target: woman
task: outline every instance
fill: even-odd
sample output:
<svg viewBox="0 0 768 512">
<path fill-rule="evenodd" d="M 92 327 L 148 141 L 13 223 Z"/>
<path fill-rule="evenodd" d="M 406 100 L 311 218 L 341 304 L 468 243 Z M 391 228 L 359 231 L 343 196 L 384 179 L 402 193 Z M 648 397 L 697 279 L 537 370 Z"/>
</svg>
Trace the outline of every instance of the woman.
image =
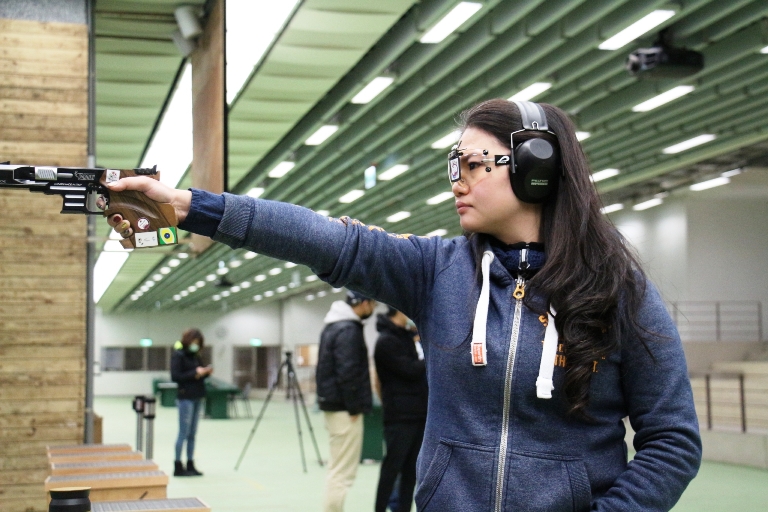
<svg viewBox="0 0 768 512">
<path fill-rule="evenodd" d="M 179 432 L 175 447 L 175 463 L 174 476 L 200 476 L 203 474 L 195 468 L 194 459 L 195 438 L 202 399 L 205 395 L 205 388 L 204 379 L 211 375 L 213 369 L 209 366 L 203 366 L 199 354 L 204 345 L 204 337 L 198 329 L 189 328 L 182 335 L 180 349 L 174 351 L 171 361 L 171 379 L 178 384 L 177 399 L 177 405 L 179 413 Z M 187 464 L 185 468 L 181 460 L 182 448 L 186 440 Z"/>
<path fill-rule="evenodd" d="M 392 235 L 347 218 L 330 219 L 296 206 L 245 197 L 172 190 L 147 178 L 123 178 L 111 188 L 142 190 L 152 199 L 173 204 L 184 229 L 213 237 L 216 241 L 304 264 L 333 286 L 352 288 L 397 308 L 416 321 L 424 348 L 430 392 L 428 417 L 418 468 L 417 508 L 426 511 L 475 511 L 670 510 L 698 470 L 702 447 L 681 343 L 658 292 L 648 281 L 617 230 L 600 213 L 600 200 L 590 178 L 588 165 L 567 115 L 553 106 L 491 99 L 464 113 L 461 141 L 450 154 L 449 174 L 464 235 L 450 240 Z M 635 433 L 635 458 L 628 463 L 623 418 L 628 416 Z"/>
</svg>

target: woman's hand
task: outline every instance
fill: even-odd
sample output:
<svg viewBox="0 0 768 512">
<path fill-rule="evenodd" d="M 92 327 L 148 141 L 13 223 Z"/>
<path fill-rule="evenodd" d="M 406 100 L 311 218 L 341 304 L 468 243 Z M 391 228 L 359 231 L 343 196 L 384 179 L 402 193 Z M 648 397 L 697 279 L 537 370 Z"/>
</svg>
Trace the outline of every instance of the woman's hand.
<svg viewBox="0 0 768 512">
<path fill-rule="evenodd" d="M 126 177 L 106 185 L 111 191 L 116 192 L 131 190 L 143 192 L 149 198 L 160 203 L 169 203 L 174 208 L 178 221 L 182 222 L 189 212 L 192 195 L 190 191 L 174 189 L 158 181 L 145 176 Z M 132 228 L 127 220 L 118 214 L 108 217 L 108 223 L 125 238 L 129 237 L 132 233 Z"/>
</svg>

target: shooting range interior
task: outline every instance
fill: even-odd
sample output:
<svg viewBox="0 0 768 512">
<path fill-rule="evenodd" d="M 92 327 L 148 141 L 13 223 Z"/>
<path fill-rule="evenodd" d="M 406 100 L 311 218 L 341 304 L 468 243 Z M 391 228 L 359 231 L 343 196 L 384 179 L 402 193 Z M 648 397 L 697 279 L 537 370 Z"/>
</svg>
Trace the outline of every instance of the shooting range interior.
<svg viewBox="0 0 768 512">
<path fill-rule="evenodd" d="M 175 227 L 173 217 L 132 217 L 152 227 L 127 250 L 102 215 L 82 215 L 109 170 L 157 169 L 160 181 L 178 189 L 197 188 L 298 204 L 335 219 L 346 216 L 387 231 L 448 239 L 462 236 L 445 158 L 458 139 L 457 114 L 490 97 L 555 104 L 571 116 L 607 216 L 631 244 L 661 295 L 682 339 L 703 443 L 703 465 L 673 511 L 764 511 L 768 500 L 768 335 L 764 322 L 768 293 L 768 7 L 766 0 L 596 0 L 592 1 L 412 0 L 3 0 L 0 4 L 0 163 L 0 291 L 0 511 L 48 511 L 47 479 L 63 478 L 92 488 L 93 501 L 197 499 L 183 511 L 320 510 L 327 471 L 316 459 L 328 460 L 329 436 L 315 397 L 319 337 L 329 308 L 347 294 L 316 277 L 309 267 L 226 246 Z M 170 378 L 171 360 L 184 330 L 192 326 L 204 333 L 201 361 L 212 366 L 198 428 L 194 461 L 203 477 L 174 478 L 174 445 L 178 431 L 177 386 Z M 373 411 L 366 417 L 362 461 L 346 502 L 347 511 L 373 508 L 384 449 L 381 401 L 375 396 Z M 56 446 L 128 445 L 125 450 L 64 462 Z M 370 356 L 378 335 L 374 318 L 363 327 Z M 134 477 L 120 484 L 103 484 L 108 475 L 129 471 Z M 151 409 L 131 407 L 136 396 L 157 399 Z M 110 469 L 85 473 L 66 464 L 89 464 Z M 36 167 L 39 174 L 21 180 L 20 174 Z M 293 373 L 283 363 L 291 352 Z"/>
</svg>

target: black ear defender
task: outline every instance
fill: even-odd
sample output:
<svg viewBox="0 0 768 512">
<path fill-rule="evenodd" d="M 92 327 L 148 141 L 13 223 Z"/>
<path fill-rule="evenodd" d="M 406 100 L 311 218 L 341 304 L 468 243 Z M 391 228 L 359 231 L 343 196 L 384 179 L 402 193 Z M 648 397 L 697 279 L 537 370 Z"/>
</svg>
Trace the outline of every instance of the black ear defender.
<svg viewBox="0 0 768 512">
<path fill-rule="evenodd" d="M 517 198 L 526 203 L 541 203 L 554 194 L 557 190 L 562 169 L 559 145 L 554 145 L 548 140 L 538 137 L 531 138 L 522 143 L 515 145 L 515 135 L 525 131 L 536 131 L 549 133 L 557 139 L 556 135 L 549 130 L 544 110 L 539 104 L 527 101 L 514 101 L 521 113 L 523 129 L 511 133 L 511 142 L 512 152 L 509 173 L 512 188 Z M 496 161 L 497 165 L 505 163 Z"/>
</svg>

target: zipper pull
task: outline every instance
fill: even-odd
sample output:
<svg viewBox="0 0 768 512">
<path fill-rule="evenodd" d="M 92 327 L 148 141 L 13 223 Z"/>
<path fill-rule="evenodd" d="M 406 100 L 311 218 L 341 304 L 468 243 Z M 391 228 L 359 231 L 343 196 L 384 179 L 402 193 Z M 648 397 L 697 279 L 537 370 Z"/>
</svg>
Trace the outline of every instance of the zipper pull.
<svg viewBox="0 0 768 512">
<path fill-rule="evenodd" d="M 513 297 L 518 300 L 523 300 L 525 293 L 525 280 L 520 275 L 516 281 L 516 287 L 513 293 Z"/>
</svg>

